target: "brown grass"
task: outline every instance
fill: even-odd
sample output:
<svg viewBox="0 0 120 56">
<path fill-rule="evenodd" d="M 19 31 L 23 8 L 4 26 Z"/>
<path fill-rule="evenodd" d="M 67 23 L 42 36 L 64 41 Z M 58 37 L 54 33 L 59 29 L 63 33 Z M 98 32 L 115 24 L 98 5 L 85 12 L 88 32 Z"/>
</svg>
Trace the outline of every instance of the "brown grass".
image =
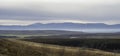
<svg viewBox="0 0 120 56">
<path fill-rule="evenodd" d="M 112 52 L 107 52 L 99 50 L 93 49 L 80 48 L 76 47 L 68 47 L 55 45 L 45 44 L 40 43 L 36 43 L 24 41 L 13 39 L 0 39 L 0 53 L 1 55 L 0 56 L 4 55 L 11 56 L 120 56 L 120 54 L 110 53 Z"/>
</svg>

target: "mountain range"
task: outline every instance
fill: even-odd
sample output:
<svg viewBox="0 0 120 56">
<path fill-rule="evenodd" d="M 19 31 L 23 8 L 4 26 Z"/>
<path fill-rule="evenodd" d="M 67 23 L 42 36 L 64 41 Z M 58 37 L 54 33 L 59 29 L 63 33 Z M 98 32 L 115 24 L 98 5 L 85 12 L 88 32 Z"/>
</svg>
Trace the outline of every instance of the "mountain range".
<svg viewBox="0 0 120 56">
<path fill-rule="evenodd" d="M 102 23 L 85 23 L 87 24 L 79 23 L 50 23 L 46 24 L 38 23 L 34 23 L 36 24 L 27 25 L 27 26 L 13 25 L 5 26 L 7 25 L 0 25 L 0 30 L 76 30 L 89 29 L 120 29 L 120 24 L 110 25 L 109 25 Z"/>
</svg>

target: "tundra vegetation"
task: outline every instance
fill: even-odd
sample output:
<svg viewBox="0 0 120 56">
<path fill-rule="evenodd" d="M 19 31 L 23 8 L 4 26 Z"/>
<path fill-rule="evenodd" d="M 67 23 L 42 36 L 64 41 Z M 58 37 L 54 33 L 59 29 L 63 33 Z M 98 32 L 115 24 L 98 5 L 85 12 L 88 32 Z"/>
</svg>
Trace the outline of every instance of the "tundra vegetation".
<svg viewBox="0 0 120 56">
<path fill-rule="evenodd" d="M 59 33 L 65 32 L 63 31 L 53 31 L 53 34 L 51 35 L 49 35 L 48 31 L 45 31 L 44 35 L 39 35 L 43 32 L 39 32 L 39 34 L 35 35 L 36 31 L 35 30 L 34 35 L 32 31 L 28 32 L 27 30 L 26 34 L 24 34 L 24 36 L 23 36 L 20 34 L 18 33 L 22 33 L 23 34 L 21 31 L 19 32 L 14 31 L 13 33 L 9 35 L 10 31 L 2 32 L 2 34 L 0 36 L 0 56 L 120 56 L 120 41 L 119 36 L 120 38 L 120 33 L 97 33 L 93 34 L 85 33 L 72 32 L 69 34 L 65 34 L 67 33 L 61 34 L 59 36 Z M 58 34 L 54 34 L 54 33 L 58 32 Z M 71 33 L 75 33 L 76 34 L 71 34 Z M 27 35 L 29 36 L 25 36 L 25 35 Z"/>
<path fill-rule="evenodd" d="M 30 42 L 17 39 L 0 39 L 0 55 L 3 56 L 120 56 L 120 55 L 119 53 L 111 52 L 104 51 L 96 49 L 77 47 L 73 47 L 63 46 L 55 45 L 40 43 Z"/>
</svg>

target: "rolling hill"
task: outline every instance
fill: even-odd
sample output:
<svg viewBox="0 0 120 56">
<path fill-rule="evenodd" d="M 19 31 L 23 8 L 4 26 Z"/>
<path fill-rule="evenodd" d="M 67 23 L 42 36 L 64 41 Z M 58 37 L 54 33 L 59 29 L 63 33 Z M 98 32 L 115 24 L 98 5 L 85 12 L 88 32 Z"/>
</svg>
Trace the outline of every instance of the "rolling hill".
<svg viewBox="0 0 120 56">
<path fill-rule="evenodd" d="M 68 31 L 58 30 L 0 30 L 0 35 L 63 35 L 76 34 L 83 34 L 84 32 Z"/>
<path fill-rule="evenodd" d="M 24 41 L 13 39 L 0 39 L 0 55 L 3 56 L 120 56 L 120 54 L 117 53 L 107 52 L 95 49 L 86 49 L 88 48 L 84 49 L 86 48 L 71 47 L 62 46 L 54 45 L 47 44 L 37 43 Z"/>
</svg>

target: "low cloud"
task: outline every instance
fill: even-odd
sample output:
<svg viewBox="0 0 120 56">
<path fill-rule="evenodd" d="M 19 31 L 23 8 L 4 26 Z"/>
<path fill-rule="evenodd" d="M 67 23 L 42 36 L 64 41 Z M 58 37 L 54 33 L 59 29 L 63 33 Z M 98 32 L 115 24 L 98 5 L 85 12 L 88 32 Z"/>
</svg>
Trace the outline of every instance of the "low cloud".
<svg viewBox="0 0 120 56">
<path fill-rule="evenodd" d="M 39 23 L 37 22 L 44 23 L 55 23 L 53 22 L 58 21 L 58 23 L 63 22 L 85 23 L 90 22 L 100 23 L 115 24 L 120 24 L 119 21 L 120 23 L 120 15 L 119 17 L 120 13 L 120 0 L 4 0 L 0 1 L 0 20 L 9 20 L 7 21 L 11 20 L 12 21 L 8 23 L 4 21 L 5 22 L 0 22 L 0 24 L 18 24 L 18 23 L 12 23 L 16 21 L 16 20 L 21 22 L 23 23 L 19 23 L 20 24 L 25 23 L 23 24 Z"/>
</svg>

